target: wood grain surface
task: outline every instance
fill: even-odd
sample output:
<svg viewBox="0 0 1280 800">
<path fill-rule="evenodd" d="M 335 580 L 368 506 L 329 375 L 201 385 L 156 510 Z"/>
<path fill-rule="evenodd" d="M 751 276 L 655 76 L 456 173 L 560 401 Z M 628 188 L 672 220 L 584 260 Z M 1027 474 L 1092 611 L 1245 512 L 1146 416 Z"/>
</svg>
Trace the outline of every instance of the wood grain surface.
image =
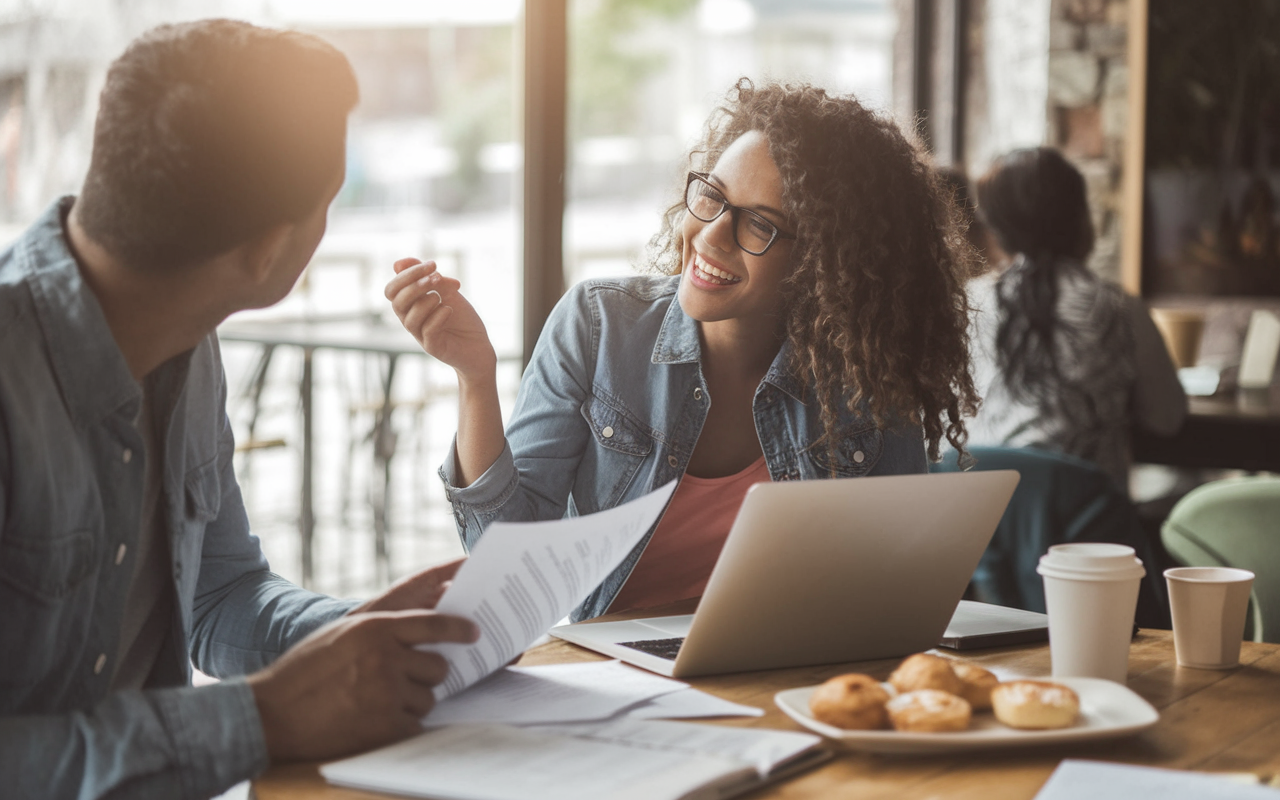
<svg viewBox="0 0 1280 800">
<path fill-rule="evenodd" d="M 950 755 L 876 755 L 838 749 L 837 757 L 812 771 L 749 795 L 754 800 L 770 798 L 839 800 L 843 798 L 972 798 L 976 800 L 1025 800 L 1033 797 L 1062 758 L 1081 758 L 1189 770 L 1256 773 L 1268 779 L 1280 773 L 1280 645 L 1244 642 L 1240 667 L 1225 671 L 1198 670 L 1176 667 L 1170 631 L 1142 630 L 1134 640 L 1130 654 L 1128 686 L 1159 709 L 1162 719 L 1153 727 L 1130 738 L 1083 744 Z M 765 709 L 761 718 L 717 720 L 714 724 L 804 731 L 777 708 L 772 697 L 780 690 L 817 683 L 842 672 L 858 671 L 885 678 L 900 659 L 768 671 L 689 680 L 694 687 L 730 700 Z M 257 800 L 373 800 L 388 796 L 330 787 L 318 775 L 316 763 L 273 767 L 254 783 Z M 1032 676 L 1048 676 L 1051 669 L 1047 644 L 966 652 L 966 659 Z M 596 653 L 556 640 L 531 649 L 520 662 L 521 666 L 602 659 Z"/>
</svg>

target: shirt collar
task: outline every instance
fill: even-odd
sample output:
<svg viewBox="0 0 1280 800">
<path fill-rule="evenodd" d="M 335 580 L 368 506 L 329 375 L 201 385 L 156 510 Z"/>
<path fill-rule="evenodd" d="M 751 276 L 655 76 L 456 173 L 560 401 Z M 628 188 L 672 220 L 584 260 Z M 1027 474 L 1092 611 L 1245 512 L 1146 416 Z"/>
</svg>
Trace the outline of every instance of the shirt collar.
<svg viewBox="0 0 1280 800">
<path fill-rule="evenodd" d="M 678 293 L 673 299 L 667 311 L 657 337 L 651 360 L 655 364 L 699 363 L 700 359 L 700 342 L 697 322 L 686 314 L 680 306 Z M 804 404 L 806 392 L 804 384 L 795 378 L 788 364 L 790 348 L 790 342 L 784 342 L 763 380 Z"/>
<path fill-rule="evenodd" d="M 16 259 L 28 277 L 36 318 L 47 345 L 50 363 L 69 413 L 77 426 L 82 428 L 96 424 L 122 408 L 130 420 L 136 416 L 141 400 L 141 387 L 133 377 L 112 335 L 98 300 L 84 279 L 67 242 L 64 224 L 75 198 L 67 195 L 54 203 L 23 235 L 16 244 Z"/>
</svg>

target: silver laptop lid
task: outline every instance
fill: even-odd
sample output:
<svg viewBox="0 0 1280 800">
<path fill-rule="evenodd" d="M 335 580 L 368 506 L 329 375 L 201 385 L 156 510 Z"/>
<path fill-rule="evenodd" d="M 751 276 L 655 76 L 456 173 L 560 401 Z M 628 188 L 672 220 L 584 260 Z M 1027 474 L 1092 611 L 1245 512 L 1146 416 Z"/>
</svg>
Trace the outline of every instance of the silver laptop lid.
<svg viewBox="0 0 1280 800">
<path fill-rule="evenodd" d="M 984 471 L 757 484 L 749 490 L 711 575 L 688 636 L 677 657 L 673 675 L 688 676 L 893 657 L 936 646 L 1020 479 L 1016 471 Z"/>
</svg>

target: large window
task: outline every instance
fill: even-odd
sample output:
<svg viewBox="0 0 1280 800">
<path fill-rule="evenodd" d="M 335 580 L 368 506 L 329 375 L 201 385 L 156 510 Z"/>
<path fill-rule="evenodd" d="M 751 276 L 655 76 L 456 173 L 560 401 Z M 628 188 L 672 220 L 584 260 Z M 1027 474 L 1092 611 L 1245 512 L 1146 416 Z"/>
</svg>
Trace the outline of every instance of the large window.
<svg viewBox="0 0 1280 800">
<path fill-rule="evenodd" d="M 569 89 L 570 160 L 565 232 L 566 281 L 570 283 L 589 277 L 626 274 L 644 262 L 645 245 L 657 229 L 661 210 L 678 197 L 687 167 L 683 155 L 701 132 L 707 116 L 739 78 L 810 82 L 836 92 L 854 94 L 874 109 L 890 108 L 892 49 L 896 18 L 888 0 L 570 0 Z"/>
<path fill-rule="evenodd" d="M 682 155 L 698 135 L 707 115 L 738 78 L 807 80 L 838 92 L 853 92 L 874 108 L 888 109 L 894 16 L 888 0 L 568 0 L 568 81 L 543 90 L 568 93 L 564 230 L 522 231 L 524 36 L 521 0 L 148 0 L 117 5 L 91 0 L 0 0 L 0 244 L 7 243 L 59 194 L 77 191 L 87 166 L 96 99 L 108 63 L 135 35 L 160 22 L 222 15 L 318 33 L 346 52 L 357 73 L 363 98 L 350 123 L 347 180 L 330 214 L 329 231 L 294 294 L 274 308 L 232 318 L 342 320 L 388 312 L 381 292 L 394 258 L 433 258 L 462 281 L 504 359 L 499 375 L 507 408 L 518 384 L 522 348 L 523 236 L 563 237 L 564 281 L 635 272 L 686 167 Z M 387 358 L 319 348 L 305 361 L 302 347 L 265 347 L 228 340 L 224 345 L 237 437 L 246 448 L 238 463 L 250 517 L 276 570 L 300 578 L 299 503 L 305 463 L 312 463 L 314 587 L 339 594 L 364 594 L 393 577 L 461 551 L 436 472 L 457 423 L 452 371 L 422 356 L 400 358 L 387 396 Z M 372 528 L 388 528 L 391 575 L 375 568 Z M 300 385 L 311 385 L 313 442 L 307 449 L 299 417 Z M 390 400 L 390 424 L 377 425 Z"/>
</svg>

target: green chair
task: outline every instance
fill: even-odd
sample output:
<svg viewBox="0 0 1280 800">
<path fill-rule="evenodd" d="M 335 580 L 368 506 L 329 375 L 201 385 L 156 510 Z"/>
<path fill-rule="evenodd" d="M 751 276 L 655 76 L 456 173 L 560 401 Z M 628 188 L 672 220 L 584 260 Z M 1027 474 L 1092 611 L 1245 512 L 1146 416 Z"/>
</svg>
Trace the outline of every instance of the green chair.
<svg viewBox="0 0 1280 800">
<path fill-rule="evenodd" d="M 1161 533 L 1165 548 L 1173 558 L 1189 566 L 1221 566 L 1248 569 L 1256 574 L 1250 606 L 1251 627 L 1245 629 L 1254 641 L 1280 643 L 1280 477 L 1245 477 L 1212 482 L 1194 489 L 1178 502 L 1163 525 Z"/>
<path fill-rule="evenodd" d="M 1035 448 L 971 447 L 975 470 L 1011 469 L 1020 472 L 1021 480 L 971 580 L 969 596 L 975 600 L 1041 612 L 1045 611 L 1043 580 L 1036 570 L 1040 557 L 1054 544 L 1082 542 L 1109 542 L 1131 546 L 1148 570 L 1139 592 L 1136 620 L 1141 627 L 1167 629 L 1171 625 L 1161 557 L 1142 527 L 1132 502 L 1107 474 L 1090 461 Z M 929 469 L 934 472 L 957 471 L 956 454 L 953 450 Z"/>
</svg>

